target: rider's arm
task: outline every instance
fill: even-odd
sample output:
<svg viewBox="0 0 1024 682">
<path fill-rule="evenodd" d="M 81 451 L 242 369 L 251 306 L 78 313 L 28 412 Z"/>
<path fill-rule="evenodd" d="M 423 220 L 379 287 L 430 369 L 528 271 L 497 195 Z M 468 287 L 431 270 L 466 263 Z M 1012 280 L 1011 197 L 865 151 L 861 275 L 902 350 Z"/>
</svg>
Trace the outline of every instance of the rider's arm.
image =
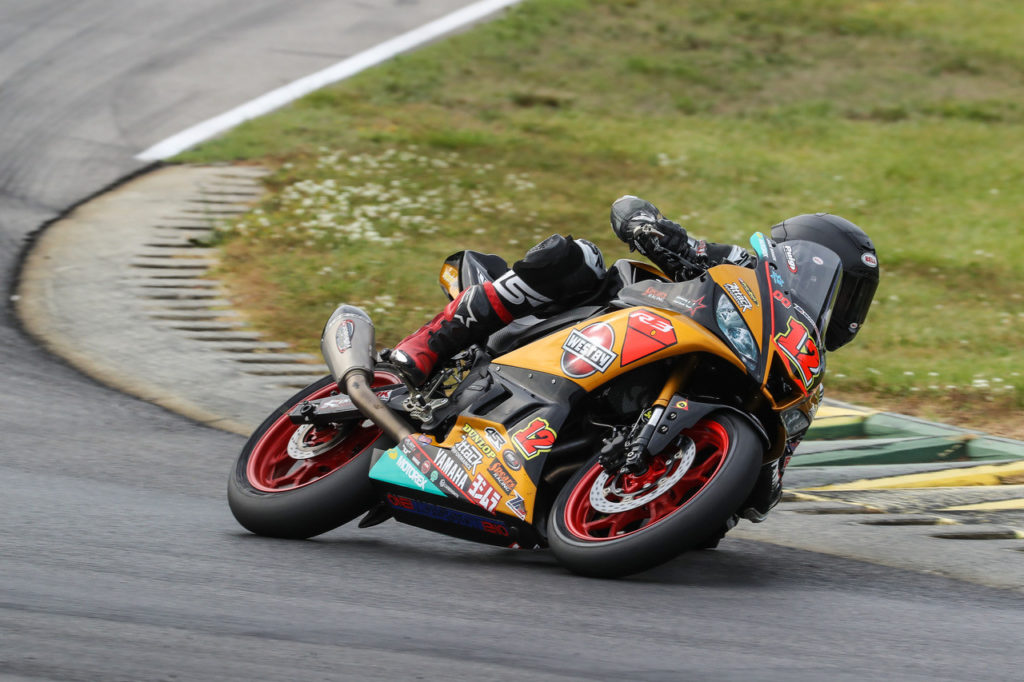
<svg viewBox="0 0 1024 682">
<path fill-rule="evenodd" d="M 747 266 L 752 260 L 748 252 L 739 246 L 711 243 L 691 238 L 681 225 L 665 218 L 653 204 L 638 197 L 627 195 L 613 202 L 611 213 L 611 225 L 617 236 L 629 245 L 631 250 L 638 250 L 667 274 L 677 281 L 695 276 L 708 267 L 725 263 Z"/>
</svg>

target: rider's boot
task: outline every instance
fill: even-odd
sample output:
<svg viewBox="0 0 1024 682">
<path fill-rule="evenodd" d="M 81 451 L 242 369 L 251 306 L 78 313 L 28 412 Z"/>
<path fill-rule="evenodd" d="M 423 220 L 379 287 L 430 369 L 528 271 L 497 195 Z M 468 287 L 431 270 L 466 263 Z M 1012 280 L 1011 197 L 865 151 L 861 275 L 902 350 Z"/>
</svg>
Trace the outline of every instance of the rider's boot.
<svg viewBox="0 0 1024 682">
<path fill-rule="evenodd" d="M 492 283 L 488 282 L 467 288 L 432 320 L 396 345 L 388 359 L 406 374 L 409 380 L 415 385 L 422 385 L 438 363 L 450 358 L 473 343 L 479 343 L 510 322 L 515 316 L 499 296 Z"/>
</svg>

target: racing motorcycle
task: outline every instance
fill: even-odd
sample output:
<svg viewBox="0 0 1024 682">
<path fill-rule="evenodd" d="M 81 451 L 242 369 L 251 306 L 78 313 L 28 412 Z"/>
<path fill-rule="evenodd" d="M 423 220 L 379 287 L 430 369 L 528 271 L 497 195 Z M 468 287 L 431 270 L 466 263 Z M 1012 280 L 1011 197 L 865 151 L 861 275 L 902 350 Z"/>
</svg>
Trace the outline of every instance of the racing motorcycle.
<svg viewBox="0 0 1024 682">
<path fill-rule="evenodd" d="M 752 237 L 753 267 L 725 264 L 708 267 L 676 256 L 694 277 L 676 282 L 651 265 L 623 258 L 610 267 L 603 288 L 585 303 L 545 318 L 523 318 L 441 364 L 422 386 L 413 386 L 375 352 L 373 322 L 359 307 L 341 305 L 325 324 L 320 345 L 331 374 L 293 395 L 257 428 L 243 448 L 229 480 L 228 499 L 235 518 L 252 533 L 285 538 L 311 538 L 362 516 L 360 529 L 393 520 L 464 539 L 513 548 L 549 547 L 555 558 L 574 573 L 615 578 L 648 569 L 691 549 L 712 547 L 741 518 L 760 522 L 781 496 L 781 471 L 812 421 L 821 399 L 825 360 L 822 340 L 842 273 L 839 257 L 824 247 L 805 241 L 772 242 L 759 232 Z M 464 288 L 500 276 L 508 268 L 499 257 L 465 250 L 445 260 L 440 277 L 441 288 L 451 300 Z"/>
</svg>

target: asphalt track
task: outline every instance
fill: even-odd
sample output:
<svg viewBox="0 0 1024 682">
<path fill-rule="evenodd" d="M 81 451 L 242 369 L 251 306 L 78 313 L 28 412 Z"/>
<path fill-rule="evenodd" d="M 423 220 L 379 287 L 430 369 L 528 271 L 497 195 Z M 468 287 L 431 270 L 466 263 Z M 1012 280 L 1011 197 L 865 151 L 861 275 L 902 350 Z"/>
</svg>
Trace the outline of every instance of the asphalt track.
<svg viewBox="0 0 1024 682">
<path fill-rule="evenodd" d="M 632 579 L 614 582 L 579 579 L 561 570 L 546 553 L 493 550 L 389 524 L 368 530 L 342 529 L 311 542 L 272 541 L 247 535 L 233 522 L 224 500 L 224 483 L 242 438 L 207 428 L 99 385 L 41 349 L 22 332 L 8 305 L 0 316 L 0 680 L 400 679 L 788 679 L 1007 680 L 1020 678 L 1019 634 L 1024 626 L 1024 598 L 1013 592 L 746 540 L 727 540 L 718 551 L 692 554 Z M 468 2 L 209 0 L 116 2 L 112 0 L 0 0 L 0 276 L 10 292 L 29 236 L 70 207 L 144 167 L 133 156 L 167 136 L 458 7 Z"/>
</svg>

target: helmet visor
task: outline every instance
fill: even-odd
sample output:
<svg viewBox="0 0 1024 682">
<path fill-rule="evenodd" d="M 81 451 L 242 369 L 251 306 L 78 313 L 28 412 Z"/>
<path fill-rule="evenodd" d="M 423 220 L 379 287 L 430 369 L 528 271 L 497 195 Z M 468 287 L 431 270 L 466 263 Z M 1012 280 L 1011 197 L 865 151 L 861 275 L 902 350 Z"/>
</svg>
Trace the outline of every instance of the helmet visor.
<svg viewBox="0 0 1024 682">
<path fill-rule="evenodd" d="M 827 347 L 832 350 L 849 342 L 858 333 L 866 318 L 878 285 L 877 279 L 861 277 L 847 272 L 845 276 L 834 306 L 832 318 L 830 322 Z"/>
</svg>

